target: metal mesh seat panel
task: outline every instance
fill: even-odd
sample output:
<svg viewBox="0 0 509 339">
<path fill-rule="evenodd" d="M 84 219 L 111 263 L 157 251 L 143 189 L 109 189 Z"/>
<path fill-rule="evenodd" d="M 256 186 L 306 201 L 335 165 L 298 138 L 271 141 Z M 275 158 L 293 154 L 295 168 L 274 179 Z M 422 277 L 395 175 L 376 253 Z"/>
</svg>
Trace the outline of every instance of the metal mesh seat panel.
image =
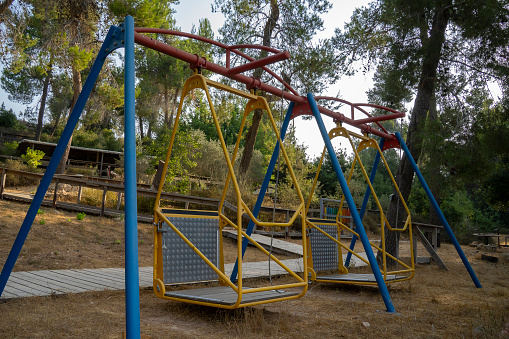
<svg viewBox="0 0 509 339">
<path fill-rule="evenodd" d="M 163 272 L 164 284 L 212 280 L 217 279 L 217 274 L 164 222 L 162 238 Z M 195 247 L 205 255 L 214 265 L 218 265 L 219 242 L 218 219 L 194 218 L 169 217 L 168 220 L 193 243 Z"/>
<path fill-rule="evenodd" d="M 313 269 L 316 271 L 337 270 L 339 265 L 338 260 L 338 245 L 318 230 L 314 228 L 310 228 L 310 240 L 313 264 Z M 316 225 L 337 240 L 337 225 Z"/>
</svg>

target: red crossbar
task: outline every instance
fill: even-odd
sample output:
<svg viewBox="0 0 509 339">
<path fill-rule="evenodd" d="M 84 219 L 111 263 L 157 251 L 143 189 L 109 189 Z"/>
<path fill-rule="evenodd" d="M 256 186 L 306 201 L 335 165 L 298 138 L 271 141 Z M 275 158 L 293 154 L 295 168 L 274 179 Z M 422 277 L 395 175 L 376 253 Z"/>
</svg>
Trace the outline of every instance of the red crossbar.
<svg viewBox="0 0 509 339">
<path fill-rule="evenodd" d="M 295 90 L 272 71 L 265 65 L 288 58 L 290 54 L 269 47 L 257 45 L 241 45 L 229 46 L 213 40 L 195 35 L 178 31 L 148 28 L 135 28 L 135 43 L 147 47 L 189 63 L 192 68 L 201 67 L 244 84 L 250 89 L 254 88 L 294 102 L 299 109 L 291 118 L 301 115 L 311 115 L 306 98 L 298 94 Z M 378 123 L 381 121 L 404 117 L 404 113 L 382 106 L 369 104 L 354 104 L 342 99 L 327 97 L 316 97 L 316 99 L 324 99 L 338 101 L 351 106 L 352 112 L 356 109 L 365 114 L 369 117 L 356 121 L 353 116 L 349 118 L 340 113 L 318 106 L 320 113 L 360 129 L 365 133 L 369 133 L 391 140 L 395 139 L 394 135 L 390 133 Z M 247 64 L 233 68 L 223 67 L 195 54 L 192 54 L 139 33 L 155 33 L 175 35 L 190 38 L 209 43 L 227 50 L 227 66 L 229 66 L 229 54 L 232 52 L 248 60 Z M 283 84 L 291 93 L 267 84 L 258 79 L 240 73 L 258 67 L 262 68 Z M 268 51 L 275 54 L 259 60 L 252 58 L 236 48 L 254 48 Z M 361 107 L 377 108 L 394 113 L 386 115 L 373 117 Z M 375 122 L 382 130 L 375 129 L 366 123 Z"/>
</svg>

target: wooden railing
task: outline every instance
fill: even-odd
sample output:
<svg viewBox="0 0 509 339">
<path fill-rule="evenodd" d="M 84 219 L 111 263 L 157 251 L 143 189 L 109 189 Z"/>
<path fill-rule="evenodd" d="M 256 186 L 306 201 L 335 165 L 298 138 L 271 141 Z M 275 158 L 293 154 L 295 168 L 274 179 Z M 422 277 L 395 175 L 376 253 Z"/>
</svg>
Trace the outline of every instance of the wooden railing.
<svg viewBox="0 0 509 339">
<path fill-rule="evenodd" d="M 52 180 L 55 186 L 52 200 L 45 199 L 42 204 L 54 208 L 58 207 L 93 214 L 115 216 L 123 215 L 123 211 L 120 210 L 121 202 L 124 192 L 124 186 L 122 181 L 110 179 L 84 179 L 79 176 L 59 175 L 55 175 Z M 8 199 L 31 202 L 32 197 L 26 194 L 10 193 L 5 192 L 6 175 L 11 175 L 36 179 L 38 182 L 42 179 L 43 173 L 36 173 L 23 171 L 0 167 L 1 174 L 0 179 L 0 199 Z M 192 204 L 203 206 L 211 206 L 217 209 L 220 203 L 219 199 L 200 197 L 167 192 L 163 192 L 161 196 L 162 200 L 174 201 L 184 203 L 186 209 Z M 100 207 L 81 204 L 82 190 L 84 187 L 92 189 L 102 190 L 102 198 Z M 75 203 L 70 203 L 58 201 L 58 186 L 65 184 L 78 187 L 78 195 Z M 146 184 L 138 184 L 137 195 L 152 198 L 156 197 L 157 191 L 151 189 Z M 107 192 L 117 192 L 117 200 L 116 209 L 110 209 L 106 208 L 106 200 Z M 279 214 L 285 214 L 288 220 L 290 215 L 294 213 L 293 209 L 276 208 L 275 212 Z M 152 215 L 139 215 L 139 221 L 152 222 Z M 237 207 L 226 201 L 223 207 L 236 213 Z M 261 212 L 274 212 L 273 207 L 269 207 L 261 206 Z M 318 212 L 318 210 L 310 210 L 310 212 Z"/>
</svg>

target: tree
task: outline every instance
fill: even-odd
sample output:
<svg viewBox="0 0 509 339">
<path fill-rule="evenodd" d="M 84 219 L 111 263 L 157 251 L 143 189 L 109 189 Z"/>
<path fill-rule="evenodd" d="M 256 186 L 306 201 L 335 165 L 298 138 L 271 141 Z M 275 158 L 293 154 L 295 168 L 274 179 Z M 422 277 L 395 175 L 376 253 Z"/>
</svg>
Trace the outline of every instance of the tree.
<svg viewBox="0 0 509 339">
<path fill-rule="evenodd" d="M 7 11 L 9 7 L 13 2 L 13 0 L 5 0 L 0 3 L 0 23 L 3 17 L 3 14 Z"/>
<path fill-rule="evenodd" d="M 425 136 L 422 131 L 427 119 L 437 119 L 436 103 L 446 105 L 440 98 L 448 98 L 447 102 L 461 102 L 471 89 L 479 85 L 485 85 L 486 80 L 501 80 L 507 77 L 508 69 L 506 58 L 508 53 L 509 31 L 507 24 L 509 13 L 508 0 L 494 0 L 479 2 L 471 0 L 456 2 L 450 0 L 410 2 L 402 0 L 389 0 L 381 2 L 373 2 L 367 7 L 357 9 L 343 31 L 337 29 L 334 41 L 338 57 L 336 64 L 344 65 L 343 73 L 354 73 L 359 65 L 366 69 L 378 66 L 378 89 L 386 88 L 378 98 L 383 104 L 392 104 L 386 101 L 390 97 L 393 105 L 398 105 L 412 97 L 408 93 L 416 95 L 406 138 L 406 142 L 413 158 L 419 162 Z M 403 198 L 407 201 L 412 185 L 413 171 L 407 159 L 403 158 L 399 166 L 397 174 Z M 386 238 L 388 251 L 394 255 L 397 250 L 397 235 L 391 234 Z M 388 219 L 391 224 L 395 224 L 398 207 L 397 198 L 390 204 Z"/>
<path fill-rule="evenodd" d="M 319 92 L 328 84 L 336 80 L 337 76 L 332 59 L 332 55 L 329 40 L 313 41 L 314 34 L 323 29 L 323 22 L 319 15 L 327 12 L 331 5 L 327 0 L 308 0 L 286 1 L 269 0 L 255 1 L 241 1 L 215 0 L 211 10 L 221 11 L 227 19 L 224 24 L 219 30 L 223 42 L 230 45 L 237 44 L 259 44 L 283 50 L 288 50 L 292 56 L 291 61 L 272 65 L 272 69 L 281 74 L 287 83 L 291 83 L 298 91 L 313 92 Z M 244 152 L 241 159 L 240 172 L 245 172 L 249 165 L 262 115 L 262 110 L 255 110 L 251 124 L 247 133 Z M 261 68 L 253 71 L 253 77 L 269 82 L 273 80 L 263 74 Z M 258 59 L 267 56 L 267 51 L 259 51 Z"/>
<path fill-rule="evenodd" d="M 46 103 L 53 74 L 52 63 L 55 51 L 55 45 L 53 38 L 57 28 L 52 27 L 45 14 L 35 14 L 29 10 L 18 8 L 10 13 L 9 18 L 3 25 L 5 29 L 2 35 L 6 49 L 2 53 L 6 61 L 1 80 L 3 89 L 9 94 L 9 99 L 26 104 L 31 104 L 36 96 L 41 95 L 35 134 L 35 140 L 40 140 Z M 17 7 L 23 7 L 22 3 Z"/>
<path fill-rule="evenodd" d="M 12 128 L 16 127 L 17 123 L 18 123 L 17 118 L 15 114 L 12 109 L 8 110 L 5 107 L 5 103 L 1 103 L 3 104 L 0 107 L 0 127 Z"/>
</svg>

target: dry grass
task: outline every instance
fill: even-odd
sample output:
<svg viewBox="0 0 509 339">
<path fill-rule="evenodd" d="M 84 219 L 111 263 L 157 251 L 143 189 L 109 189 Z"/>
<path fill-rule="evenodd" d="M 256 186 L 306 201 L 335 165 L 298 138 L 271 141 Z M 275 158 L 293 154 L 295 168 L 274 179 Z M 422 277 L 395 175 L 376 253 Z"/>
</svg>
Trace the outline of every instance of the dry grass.
<svg viewBox="0 0 509 339">
<path fill-rule="evenodd" d="M 324 337 L 371 338 L 503 338 L 502 330 L 509 322 L 509 259 L 507 249 L 491 254 L 500 258 L 498 263 L 482 262 L 481 253 L 474 247 L 463 248 L 483 286 L 482 290 L 476 289 L 452 246 L 444 243 L 438 252 L 451 270 L 445 272 L 434 265 L 418 266 L 415 278 L 411 281 L 389 285 L 390 293 L 398 314 L 387 314 L 378 288 L 330 284 L 313 284 L 304 298 L 230 311 L 166 301 L 156 298 L 150 289 L 142 290 L 140 296 L 142 333 L 155 338 L 194 338 L 198 337 L 257 338 L 263 337 L 294 338 Z M 24 298 L 0 302 L 0 338 L 121 338 L 125 327 L 125 300 L 123 292 L 91 292 L 59 296 Z M 86 216 L 84 220 L 78 221 L 73 213 L 43 209 L 45 213 L 37 217 L 15 269 L 20 270 L 77 267 L 119 267 L 123 265 L 123 244 L 117 244 L 116 240 L 123 242 L 123 222 L 113 219 Z M 0 264 L 4 262 L 28 206 L 0 200 Z M 152 233 L 150 225 L 139 227 L 140 247 L 140 265 L 150 265 L 152 253 Z M 46 220 L 46 225 L 40 225 L 38 220 L 43 216 Z M 229 243 L 227 252 L 236 247 Z M 251 281 L 251 286 L 263 281 Z"/>
</svg>

